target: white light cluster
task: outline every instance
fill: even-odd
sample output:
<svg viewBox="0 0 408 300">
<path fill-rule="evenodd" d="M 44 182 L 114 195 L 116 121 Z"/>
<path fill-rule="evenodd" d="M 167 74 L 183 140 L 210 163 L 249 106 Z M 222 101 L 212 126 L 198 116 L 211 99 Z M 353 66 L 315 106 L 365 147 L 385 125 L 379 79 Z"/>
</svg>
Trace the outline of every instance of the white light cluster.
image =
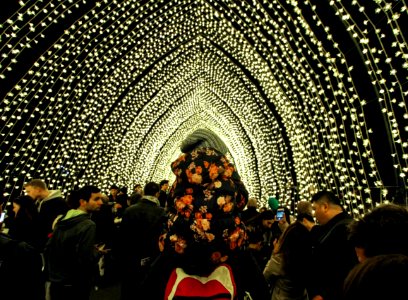
<svg viewBox="0 0 408 300">
<path fill-rule="evenodd" d="M 295 198 L 308 199 L 317 189 L 328 189 L 344 195 L 345 207 L 358 216 L 389 196 L 373 145 L 377 129 L 367 127 L 367 106 L 378 105 L 389 133 L 390 161 L 404 186 L 408 172 L 406 87 L 408 51 L 402 24 L 407 17 L 407 8 L 404 1 L 372 1 L 364 6 L 362 1 L 330 1 L 323 14 L 317 0 L 301 1 L 167 0 L 142 2 L 134 0 L 97 2 L 52 0 L 46 1 L 20 2 L 21 8 L 3 24 L 0 45 L 0 86 L 7 87 L 0 108 L 1 183 L 7 196 L 22 188 L 22 184 L 31 178 L 44 178 L 51 186 L 66 190 L 78 184 L 91 183 L 106 189 L 110 183 L 129 186 L 151 180 L 172 179 L 170 164 L 178 155 L 180 142 L 197 128 L 208 128 L 223 139 L 250 193 L 264 202 L 271 196 L 277 196 L 290 208 Z M 329 19 L 337 20 L 354 44 L 354 48 L 345 50 L 337 29 Z M 359 53 L 364 69 L 357 69 L 348 51 Z M 356 71 L 364 73 L 371 82 L 369 86 L 362 86 Z M 364 89 L 375 95 L 375 99 L 365 99 Z"/>
</svg>

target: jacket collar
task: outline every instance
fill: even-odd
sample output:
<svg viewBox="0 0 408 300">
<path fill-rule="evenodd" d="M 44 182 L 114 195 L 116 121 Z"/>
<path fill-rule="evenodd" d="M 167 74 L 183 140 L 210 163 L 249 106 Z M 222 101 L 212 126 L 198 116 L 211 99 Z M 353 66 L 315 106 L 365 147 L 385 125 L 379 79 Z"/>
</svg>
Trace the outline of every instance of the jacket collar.
<svg viewBox="0 0 408 300">
<path fill-rule="evenodd" d="M 159 201 L 156 197 L 148 195 L 146 195 L 141 198 L 149 201 L 150 201 L 154 203 L 158 206 L 160 206 L 160 202 Z"/>
</svg>

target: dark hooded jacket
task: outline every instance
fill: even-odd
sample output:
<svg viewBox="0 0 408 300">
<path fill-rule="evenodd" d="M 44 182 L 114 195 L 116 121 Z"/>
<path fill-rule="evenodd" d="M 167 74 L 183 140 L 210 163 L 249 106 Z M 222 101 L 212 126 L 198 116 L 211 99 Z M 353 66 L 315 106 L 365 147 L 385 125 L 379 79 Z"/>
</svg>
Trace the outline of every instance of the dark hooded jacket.
<svg viewBox="0 0 408 300">
<path fill-rule="evenodd" d="M 49 235 L 52 231 L 52 226 L 54 221 L 58 216 L 63 215 L 68 211 L 68 206 L 61 193 L 59 190 L 52 190 L 47 198 L 36 202 L 38 209 L 38 224 L 40 232 L 40 237 L 39 246 L 42 250 L 47 243 Z"/>
<path fill-rule="evenodd" d="M 97 256 L 97 251 L 95 245 L 96 226 L 88 214 L 83 213 L 72 217 L 65 216 L 58 221 L 52 236 L 47 244 L 45 252 L 47 264 L 48 277 L 49 281 L 66 285 L 91 285 L 93 279 L 96 272 Z"/>
</svg>

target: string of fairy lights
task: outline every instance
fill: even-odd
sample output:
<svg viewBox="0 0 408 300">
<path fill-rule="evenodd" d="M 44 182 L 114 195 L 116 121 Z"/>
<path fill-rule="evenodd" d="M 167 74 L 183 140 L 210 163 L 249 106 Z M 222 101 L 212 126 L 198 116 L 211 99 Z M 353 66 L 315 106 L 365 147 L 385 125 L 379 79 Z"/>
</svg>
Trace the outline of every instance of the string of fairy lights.
<svg viewBox="0 0 408 300">
<path fill-rule="evenodd" d="M 406 108 L 408 55 L 406 24 L 408 15 L 406 1 L 379 0 L 366 2 L 362 0 L 345 1 L 333 0 L 323 4 L 316 0 L 295 1 L 259 0 L 250 1 L 220 0 L 118 1 L 60 0 L 21 1 L 17 10 L 4 21 L 0 28 L 0 92 L 2 96 L 0 111 L 0 184 L 7 199 L 21 192 L 23 184 L 32 178 L 44 178 L 51 188 L 58 188 L 65 192 L 75 186 L 90 183 L 105 189 L 112 183 L 129 187 L 152 180 L 173 179 L 169 164 L 178 157 L 180 142 L 195 129 L 204 128 L 213 131 L 227 144 L 229 153 L 250 193 L 265 203 L 270 196 L 277 197 L 290 208 L 297 199 L 308 199 L 318 189 L 329 189 L 343 196 L 346 209 L 356 215 L 363 214 L 379 202 L 392 200 L 389 184 L 405 187 L 408 170 L 407 151 L 408 112 Z"/>
</svg>

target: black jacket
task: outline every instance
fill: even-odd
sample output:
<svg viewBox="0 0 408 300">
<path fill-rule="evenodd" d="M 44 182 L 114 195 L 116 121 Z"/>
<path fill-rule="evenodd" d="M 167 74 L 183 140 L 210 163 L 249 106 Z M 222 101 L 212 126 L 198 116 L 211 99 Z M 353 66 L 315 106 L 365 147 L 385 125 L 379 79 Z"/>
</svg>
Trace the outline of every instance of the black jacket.
<svg viewBox="0 0 408 300">
<path fill-rule="evenodd" d="M 95 245 L 96 228 L 95 223 L 91 221 L 88 214 L 82 214 L 65 220 L 61 219 L 57 224 L 52 236 L 48 242 L 45 251 L 49 281 L 69 285 L 91 285 L 96 272 L 97 262 L 97 251 Z"/>
<path fill-rule="evenodd" d="M 317 226 L 314 231 L 318 236 L 314 243 L 312 263 L 312 273 L 310 277 L 311 281 L 309 291 L 309 297 L 312 298 L 316 295 L 321 295 L 326 300 L 334 300 L 341 299 L 343 282 L 349 272 L 358 261 L 353 247 L 348 240 L 348 224 L 353 220 L 347 213 L 343 212 L 335 216 L 326 224 L 321 226 Z"/>
<path fill-rule="evenodd" d="M 27 243 L 14 240 L 5 235 L 0 233 L 0 285 L 2 288 L 0 294 L 0 299 L 26 299 L 39 300 L 44 299 L 44 283 L 41 268 L 42 270 L 42 262 L 40 253 Z"/>
<path fill-rule="evenodd" d="M 38 205 L 38 211 L 39 213 L 38 218 L 40 234 L 40 245 L 41 249 L 46 245 L 49 236 L 52 231 L 52 226 L 55 219 L 60 215 L 64 215 L 68 210 L 68 206 L 66 202 L 59 191 L 55 191 L 55 192 L 51 194 L 48 198 L 42 200 Z"/>
<path fill-rule="evenodd" d="M 138 203 L 127 208 L 124 213 L 121 224 L 121 248 L 126 264 L 134 264 L 139 265 L 138 261 L 143 258 L 150 257 L 156 257 L 159 253 L 158 240 L 167 221 L 165 210 L 152 201 L 142 198 Z"/>
</svg>

